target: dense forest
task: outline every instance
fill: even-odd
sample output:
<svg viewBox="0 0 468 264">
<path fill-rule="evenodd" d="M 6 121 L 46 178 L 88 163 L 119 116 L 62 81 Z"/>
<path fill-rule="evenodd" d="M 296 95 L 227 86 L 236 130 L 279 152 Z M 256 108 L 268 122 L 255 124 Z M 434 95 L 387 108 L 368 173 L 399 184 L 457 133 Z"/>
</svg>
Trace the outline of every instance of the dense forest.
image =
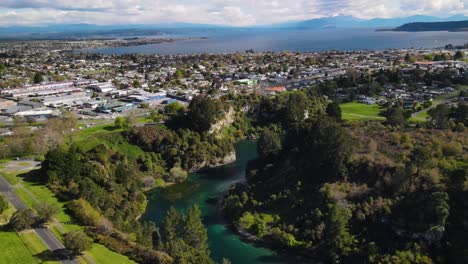
<svg viewBox="0 0 468 264">
<path fill-rule="evenodd" d="M 386 122 L 348 124 L 340 122 L 340 112 L 334 103 L 328 103 L 313 91 L 291 93 L 261 101 L 257 114 L 259 123 L 266 124 L 258 140 L 259 158 L 249 164 L 246 183 L 234 186 L 224 198 L 222 206 L 225 213 L 239 233 L 247 238 L 270 246 L 329 263 L 464 263 L 468 262 L 467 245 L 464 239 L 468 234 L 466 200 L 468 193 L 467 134 L 449 128 L 449 122 L 466 122 L 466 104 L 459 107 L 464 116 L 458 119 L 450 118 L 450 109 L 444 105 L 434 109 L 426 127 L 417 129 L 409 127 L 402 112 L 389 114 Z M 395 116 L 400 117 L 403 122 L 391 122 Z"/>
<path fill-rule="evenodd" d="M 428 123 L 411 124 L 409 118 L 413 109 L 403 109 L 402 102 L 396 100 L 383 106 L 384 122 L 346 123 L 341 118 L 340 101 L 353 101 L 357 94 L 376 95 L 390 82 L 397 87 L 404 82 L 415 90 L 418 83 L 467 84 L 467 78 L 451 79 L 452 68 L 437 74 L 417 69 L 410 74 L 398 70 L 359 74 L 351 69 L 345 76 L 300 91 L 288 92 L 269 97 L 254 95 L 231 94 L 218 98 L 203 96 L 195 97 L 187 108 L 173 103 L 164 109 L 164 116 L 154 113 L 155 124 L 145 126 L 127 124 L 129 117 L 116 119 L 117 141 L 104 141 L 89 148 L 52 132 L 56 130 L 69 131 L 76 125 L 70 116 L 45 125 L 51 132 L 38 153 L 47 151 L 41 173 L 50 188 L 62 199 L 69 202 L 69 210 L 79 222 L 87 226 L 87 233 L 97 241 L 142 263 L 213 263 L 207 243 L 206 231 L 201 222 L 200 210 L 195 206 L 183 214 L 171 208 L 161 226 L 139 220 L 146 208 L 146 190 L 185 181 L 189 172 L 222 164 L 226 156 L 232 155 L 234 143 L 241 138 L 257 138 L 259 158 L 249 163 L 246 182 L 232 187 L 219 205 L 234 228 L 249 239 L 307 258 L 328 262 L 359 263 L 396 263 L 467 262 L 468 258 L 464 237 L 468 234 L 466 205 L 468 186 L 467 145 L 468 106 L 462 103 L 457 106 L 438 105 L 430 110 Z M 12 139 L 13 152 L 34 150 L 32 137 L 25 136 Z M 142 151 L 130 154 L 114 145 L 130 145 Z M 466 96 L 466 90 L 459 95 Z"/>
</svg>

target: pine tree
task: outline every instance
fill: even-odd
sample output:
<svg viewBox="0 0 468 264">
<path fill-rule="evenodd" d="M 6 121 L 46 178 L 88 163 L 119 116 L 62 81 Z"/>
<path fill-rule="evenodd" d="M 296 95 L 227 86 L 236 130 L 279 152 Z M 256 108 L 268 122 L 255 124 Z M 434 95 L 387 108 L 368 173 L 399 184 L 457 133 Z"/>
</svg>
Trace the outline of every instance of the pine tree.
<svg viewBox="0 0 468 264">
<path fill-rule="evenodd" d="M 163 225 L 164 225 L 163 235 L 165 243 L 169 243 L 175 241 L 178 236 L 178 232 L 180 224 L 181 218 L 180 214 L 177 211 L 174 207 L 171 207 L 167 212 Z"/>
<path fill-rule="evenodd" d="M 201 218 L 201 212 L 198 206 L 194 205 L 189 209 L 185 218 L 184 217 L 183 234 L 183 238 L 186 243 L 191 246 L 198 249 L 203 250 L 207 250 L 207 231 L 203 225 Z"/>
</svg>

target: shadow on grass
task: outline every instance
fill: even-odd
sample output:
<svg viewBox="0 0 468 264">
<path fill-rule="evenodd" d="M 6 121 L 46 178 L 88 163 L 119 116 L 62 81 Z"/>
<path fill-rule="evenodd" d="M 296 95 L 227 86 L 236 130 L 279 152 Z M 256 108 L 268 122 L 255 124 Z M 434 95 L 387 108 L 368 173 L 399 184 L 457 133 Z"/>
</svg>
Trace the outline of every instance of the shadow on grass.
<svg viewBox="0 0 468 264">
<path fill-rule="evenodd" d="M 40 170 L 33 170 L 26 173 L 20 174 L 19 173 L 18 177 L 21 177 L 23 181 L 30 184 L 34 186 L 47 186 L 47 178 L 45 174 Z M 57 198 L 59 202 L 66 202 L 71 200 L 73 198 L 69 197 L 65 197 L 61 195 L 58 195 L 51 190 L 52 195 Z"/>
<path fill-rule="evenodd" d="M 54 261 L 58 261 L 59 259 L 55 252 L 48 250 L 46 250 L 40 253 L 35 255 L 36 259 L 37 258 L 43 262 Z"/>
<path fill-rule="evenodd" d="M 110 125 L 108 126 L 106 126 L 102 128 L 102 129 L 106 131 L 111 132 L 119 130 L 120 130 L 122 129 L 116 126 Z"/>
<path fill-rule="evenodd" d="M 54 261 L 71 260 L 74 258 L 69 250 L 65 249 L 60 249 L 52 251 L 48 250 L 44 251 L 36 255 L 35 256 L 43 262 Z"/>
<path fill-rule="evenodd" d="M 18 174 L 18 177 L 21 177 L 25 182 L 32 183 L 39 185 L 45 185 L 47 184 L 47 180 L 45 176 L 41 171 L 42 170 L 32 170 L 26 173 Z"/>
</svg>

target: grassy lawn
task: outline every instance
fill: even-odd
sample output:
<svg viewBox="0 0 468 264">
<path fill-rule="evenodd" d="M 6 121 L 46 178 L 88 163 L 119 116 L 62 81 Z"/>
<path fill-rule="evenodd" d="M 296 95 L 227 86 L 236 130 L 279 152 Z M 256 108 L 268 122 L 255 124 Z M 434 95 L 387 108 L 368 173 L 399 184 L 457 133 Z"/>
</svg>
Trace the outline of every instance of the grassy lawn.
<svg viewBox="0 0 468 264">
<path fill-rule="evenodd" d="M 112 251 L 102 245 L 94 243 L 91 250 L 90 250 L 86 252 L 89 256 L 93 258 L 96 263 L 103 264 L 117 264 L 115 263 L 124 264 L 132 264 L 136 263 L 125 256 L 122 255 Z"/>
<path fill-rule="evenodd" d="M 54 204 L 58 206 L 60 212 L 55 216 L 59 222 L 67 222 L 71 221 L 71 217 L 65 213 L 66 203 L 58 200 L 58 199 L 53 192 L 49 190 L 46 186 L 36 183 L 27 181 L 23 181 L 23 186 L 30 192 L 27 194 L 32 194 L 33 197 L 38 201 L 42 203 Z"/>
<path fill-rule="evenodd" d="M 25 245 L 18 234 L 14 232 L 8 232 L 0 231 L 0 263 L 4 264 L 17 263 L 39 263 L 39 261 L 34 257 L 32 252 Z"/>
<path fill-rule="evenodd" d="M 33 231 L 29 230 L 30 231 L 26 231 L 19 233 L 19 235 L 21 239 L 27 246 L 34 255 L 35 255 L 48 250 L 47 248 L 40 239 L 37 234 Z"/>
<path fill-rule="evenodd" d="M 2 170 L 0 173 L 1 174 L 8 180 L 10 184 L 15 185 L 19 183 L 21 178 L 17 177 L 18 175 L 26 172 L 28 171 L 16 171 Z"/>
<path fill-rule="evenodd" d="M 371 120 L 385 120 L 385 118 L 379 115 L 381 110 L 380 106 L 376 105 L 370 105 L 352 102 L 350 103 L 345 103 L 340 105 L 342 112 L 342 116 L 344 120 L 352 121 Z"/>
<path fill-rule="evenodd" d="M 53 260 L 50 259 L 54 259 L 51 254 L 52 254 L 47 248 L 45 244 L 44 244 L 36 233 L 32 231 L 27 231 L 25 232 L 21 232 L 19 235 L 21 239 L 23 242 L 31 252 L 33 255 L 39 258 L 41 263 L 53 264 L 57 264 L 61 262 Z"/>
<path fill-rule="evenodd" d="M 105 144 L 109 147 L 115 151 L 119 151 L 127 155 L 132 158 L 137 158 L 145 153 L 140 147 L 130 144 L 125 140 L 121 134 L 125 130 L 121 129 L 115 128 L 113 124 L 106 124 L 104 125 L 100 125 L 90 128 L 86 128 L 81 130 L 74 133 L 73 138 L 74 142 L 80 146 L 84 151 L 87 151 L 99 144 Z"/>
<path fill-rule="evenodd" d="M 4 212 L 0 214 L 0 225 L 6 224 L 8 223 L 10 218 L 15 211 L 14 207 L 9 203 L 8 207 Z"/>
<path fill-rule="evenodd" d="M 428 111 L 427 109 L 420 112 L 414 116 L 409 119 L 409 121 L 416 122 L 425 122 L 427 121 L 429 117 Z"/>
</svg>

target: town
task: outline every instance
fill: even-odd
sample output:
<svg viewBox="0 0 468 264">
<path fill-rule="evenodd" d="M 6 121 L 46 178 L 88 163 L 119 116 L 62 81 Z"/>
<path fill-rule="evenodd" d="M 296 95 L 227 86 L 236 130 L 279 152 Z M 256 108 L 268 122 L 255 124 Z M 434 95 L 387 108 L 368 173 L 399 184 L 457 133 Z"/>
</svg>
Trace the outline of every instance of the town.
<svg viewBox="0 0 468 264">
<path fill-rule="evenodd" d="M 450 80 L 462 80 L 459 84 L 465 84 L 468 77 L 468 64 L 463 50 L 427 49 L 415 49 L 349 52 L 332 51 L 320 53 L 269 52 L 257 53 L 251 50 L 241 53 L 227 54 L 177 55 L 107 55 L 75 52 L 81 48 L 89 47 L 89 42 L 71 41 L 58 41 L 50 43 L 34 41 L 26 43 L 16 42 L 4 44 L 0 47 L 0 122 L 10 124 L 15 116 L 33 122 L 42 121 L 48 118 L 60 116 L 63 110 L 69 110 L 81 120 L 112 119 L 137 109 L 140 115 L 148 114 L 150 109 L 164 110 L 164 106 L 173 103 L 187 104 L 201 92 L 216 98 L 228 94 L 256 94 L 268 96 L 278 93 L 331 83 L 332 95 L 343 102 L 356 101 L 367 105 L 381 104 L 401 100 L 405 109 L 419 111 L 436 97 L 453 92 L 455 88 L 451 82 L 433 82 L 424 78 L 407 83 L 398 80 L 393 82 L 380 73 L 397 71 L 402 78 L 418 73 L 434 76 L 447 73 Z M 354 83 L 339 82 L 340 78 L 352 79 Z M 364 83 L 357 79 L 372 78 Z"/>
</svg>

